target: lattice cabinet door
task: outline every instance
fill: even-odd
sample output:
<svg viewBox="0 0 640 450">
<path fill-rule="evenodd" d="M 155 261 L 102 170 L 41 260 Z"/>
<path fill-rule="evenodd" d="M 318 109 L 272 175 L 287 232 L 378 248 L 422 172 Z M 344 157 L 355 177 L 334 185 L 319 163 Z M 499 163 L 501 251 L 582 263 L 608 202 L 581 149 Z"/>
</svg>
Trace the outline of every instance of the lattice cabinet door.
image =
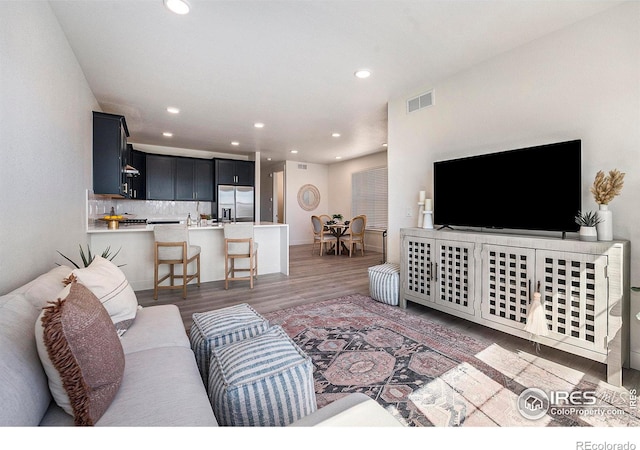
<svg viewBox="0 0 640 450">
<path fill-rule="evenodd" d="M 403 282 L 404 291 L 420 299 L 432 302 L 432 279 L 433 267 L 432 256 L 435 240 L 410 236 L 404 238 L 404 252 L 406 256 L 405 260 L 407 265 Z"/>
<path fill-rule="evenodd" d="M 550 330 L 550 335 L 553 339 L 603 353 L 607 352 L 608 289 L 607 266 L 608 260 L 606 255 L 596 255 L 543 250 L 536 250 L 536 272 L 541 282 L 542 303 Z"/>
<path fill-rule="evenodd" d="M 535 288 L 534 280 L 535 268 L 535 249 L 501 246 L 487 244 L 483 246 L 482 255 L 482 318 L 519 329 L 523 329 L 526 323 L 531 298 Z"/>
<path fill-rule="evenodd" d="M 475 266 L 474 255 L 475 244 L 471 242 L 436 240 L 436 254 L 434 260 L 436 261 L 435 276 L 435 286 L 436 291 L 435 302 L 440 305 L 470 314 L 474 313 L 473 303 L 474 281 L 474 270 Z"/>
</svg>

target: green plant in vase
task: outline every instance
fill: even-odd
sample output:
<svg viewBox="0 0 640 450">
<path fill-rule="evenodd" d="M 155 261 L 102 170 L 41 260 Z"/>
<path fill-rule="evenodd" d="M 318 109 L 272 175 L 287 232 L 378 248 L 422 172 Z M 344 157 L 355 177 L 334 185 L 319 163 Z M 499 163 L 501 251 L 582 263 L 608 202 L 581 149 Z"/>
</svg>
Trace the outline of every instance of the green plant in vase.
<svg viewBox="0 0 640 450">
<path fill-rule="evenodd" d="M 597 241 L 597 234 L 596 225 L 602 221 L 597 212 L 592 211 L 584 212 L 579 211 L 575 218 L 575 223 L 580 225 L 579 235 L 579 239 L 583 241 Z"/>
<path fill-rule="evenodd" d="M 95 258 L 95 255 L 92 253 L 89 245 L 87 245 L 87 250 L 86 254 L 81 244 L 79 247 L 79 251 L 82 262 L 84 267 L 88 267 Z M 107 247 L 101 254 L 100 256 L 110 261 L 112 261 L 120 252 L 121 248 L 113 254 L 111 254 L 110 247 Z M 59 251 L 57 251 L 60 255 L 75 266 L 76 268 L 80 269 L 81 267 L 75 262 L 70 258 L 63 254 Z M 119 265 L 120 268 L 125 265 Z"/>
<path fill-rule="evenodd" d="M 598 216 L 597 212 L 592 211 L 584 212 L 584 213 L 579 211 L 575 218 L 575 222 L 582 227 L 594 227 L 602 221 Z"/>
<path fill-rule="evenodd" d="M 343 219 L 343 215 L 341 214 L 333 214 L 332 217 L 334 221 L 341 222 Z"/>
</svg>

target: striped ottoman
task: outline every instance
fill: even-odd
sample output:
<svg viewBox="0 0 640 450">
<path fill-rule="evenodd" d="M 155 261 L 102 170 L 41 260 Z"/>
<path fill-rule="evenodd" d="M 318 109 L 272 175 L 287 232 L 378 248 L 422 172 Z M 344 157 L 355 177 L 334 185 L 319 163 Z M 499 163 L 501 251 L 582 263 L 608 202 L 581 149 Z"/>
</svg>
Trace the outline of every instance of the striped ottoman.
<svg viewBox="0 0 640 450">
<path fill-rule="evenodd" d="M 291 340 L 280 326 L 275 326 L 259 336 L 213 349 L 209 374 L 208 392 L 210 401 L 216 418 L 221 426 L 285 426 L 315 411 L 317 407 L 313 376 L 313 365 L 310 358 Z"/>
<path fill-rule="evenodd" d="M 369 267 L 368 271 L 369 277 L 369 284 L 370 296 L 376 300 L 394 306 L 398 306 L 399 288 L 399 277 L 400 269 L 398 264 L 386 263 L 380 265 Z"/>
<path fill-rule="evenodd" d="M 197 364 L 205 386 L 207 386 L 211 349 L 233 342 L 256 336 L 266 331 L 270 324 L 247 303 L 201 313 L 193 313 L 193 323 L 190 330 L 190 341 L 191 347 L 194 352 Z"/>
</svg>

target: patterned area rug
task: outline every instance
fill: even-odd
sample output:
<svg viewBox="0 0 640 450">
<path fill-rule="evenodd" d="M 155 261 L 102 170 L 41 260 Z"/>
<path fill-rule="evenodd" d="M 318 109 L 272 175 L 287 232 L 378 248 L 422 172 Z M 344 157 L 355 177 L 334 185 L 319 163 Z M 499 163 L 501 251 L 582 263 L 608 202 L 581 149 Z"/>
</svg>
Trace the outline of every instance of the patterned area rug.
<svg viewBox="0 0 640 450">
<path fill-rule="evenodd" d="M 406 426 L 640 426 L 640 415 L 634 391 L 618 390 L 605 383 L 595 385 L 584 380 L 581 372 L 538 357 L 533 353 L 508 351 L 492 342 L 472 338 L 425 318 L 409 314 L 400 308 L 386 305 L 362 295 L 353 295 L 264 314 L 272 324 L 281 326 L 313 360 L 315 367 L 314 373 L 318 408 L 352 392 L 363 392 L 380 403 Z M 566 392 L 572 400 L 554 398 Z"/>
</svg>

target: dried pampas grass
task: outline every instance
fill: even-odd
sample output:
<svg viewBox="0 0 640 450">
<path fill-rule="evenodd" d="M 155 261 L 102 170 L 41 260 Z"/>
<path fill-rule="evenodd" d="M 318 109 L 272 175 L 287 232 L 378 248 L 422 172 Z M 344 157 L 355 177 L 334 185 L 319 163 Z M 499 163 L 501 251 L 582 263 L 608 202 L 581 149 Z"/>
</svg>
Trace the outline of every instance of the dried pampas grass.
<svg viewBox="0 0 640 450">
<path fill-rule="evenodd" d="M 607 205 L 615 197 L 620 194 L 624 183 L 624 178 L 625 174 L 616 169 L 609 171 L 608 175 L 605 175 L 603 171 L 598 171 L 593 184 L 590 190 L 594 196 L 596 203 Z"/>
</svg>

